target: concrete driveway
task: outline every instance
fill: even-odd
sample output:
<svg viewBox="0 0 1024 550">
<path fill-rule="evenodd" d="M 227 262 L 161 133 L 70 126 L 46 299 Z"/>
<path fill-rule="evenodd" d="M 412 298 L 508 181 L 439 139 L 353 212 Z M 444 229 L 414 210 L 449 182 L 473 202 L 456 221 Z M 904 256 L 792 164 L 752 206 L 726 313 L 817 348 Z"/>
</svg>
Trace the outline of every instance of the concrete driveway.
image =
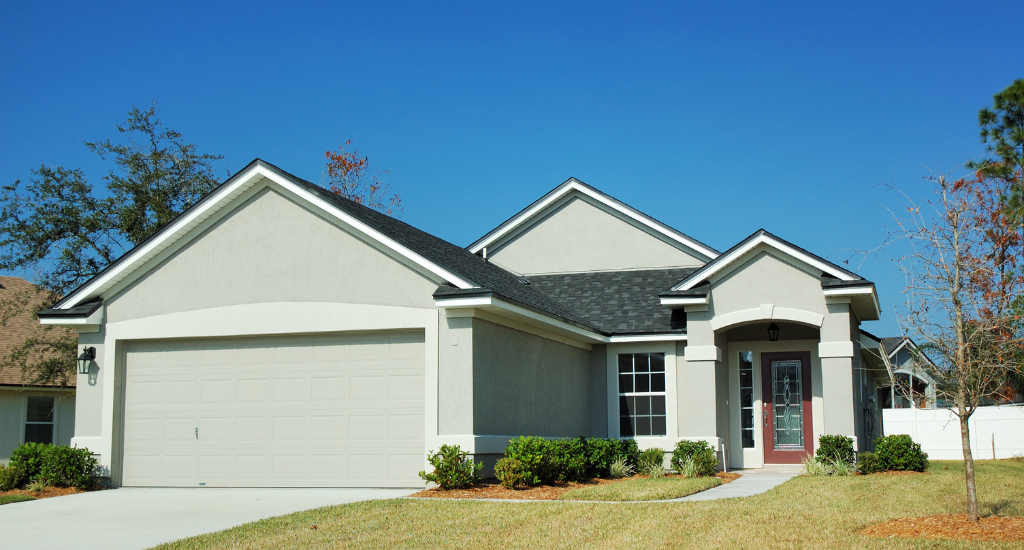
<svg viewBox="0 0 1024 550">
<path fill-rule="evenodd" d="M 417 491 L 398 489 L 305 489 L 129 488 L 78 494 L 0 506 L 0 546 L 5 550 L 36 549 L 143 549 L 182 538 L 221 530 L 244 523 L 324 506 L 404 496 Z"/>
</svg>

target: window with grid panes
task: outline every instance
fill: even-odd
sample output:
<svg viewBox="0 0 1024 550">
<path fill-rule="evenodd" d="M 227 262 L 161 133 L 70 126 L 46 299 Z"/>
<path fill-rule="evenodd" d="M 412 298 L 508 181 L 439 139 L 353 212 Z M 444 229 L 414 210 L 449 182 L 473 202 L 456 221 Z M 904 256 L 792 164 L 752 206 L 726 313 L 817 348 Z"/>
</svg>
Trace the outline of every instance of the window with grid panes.
<svg viewBox="0 0 1024 550">
<path fill-rule="evenodd" d="M 633 353 L 618 355 L 618 373 L 620 436 L 663 436 L 667 434 L 666 415 L 666 392 L 665 353 Z"/>
<path fill-rule="evenodd" d="M 28 396 L 27 401 L 27 411 L 24 442 L 45 443 L 53 443 L 54 416 L 54 398 L 45 396 Z"/>
</svg>

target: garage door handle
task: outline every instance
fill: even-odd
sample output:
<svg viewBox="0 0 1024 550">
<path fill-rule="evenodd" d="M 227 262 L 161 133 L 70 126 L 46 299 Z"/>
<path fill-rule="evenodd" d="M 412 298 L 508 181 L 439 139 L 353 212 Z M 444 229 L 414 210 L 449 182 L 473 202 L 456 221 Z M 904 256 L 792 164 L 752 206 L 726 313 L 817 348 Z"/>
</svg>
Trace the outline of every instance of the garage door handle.
<svg viewBox="0 0 1024 550">
<path fill-rule="evenodd" d="M 195 434 L 197 441 L 199 438 L 199 430 L 197 426 L 195 429 Z"/>
</svg>

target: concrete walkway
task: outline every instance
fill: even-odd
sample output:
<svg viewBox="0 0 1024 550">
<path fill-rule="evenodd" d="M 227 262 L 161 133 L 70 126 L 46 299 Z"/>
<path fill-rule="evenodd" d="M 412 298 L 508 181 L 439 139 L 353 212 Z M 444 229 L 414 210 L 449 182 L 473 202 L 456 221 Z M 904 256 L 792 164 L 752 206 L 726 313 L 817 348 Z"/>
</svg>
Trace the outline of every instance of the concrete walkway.
<svg viewBox="0 0 1024 550">
<path fill-rule="evenodd" d="M 83 493 L 0 506 L 0 546 L 3 550 L 44 549 L 76 550 L 141 549 L 191 536 L 218 531 L 252 521 L 320 507 L 369 500 L 395 498 L 410 494 L 419 489 L 303 489 L 130 488 Z"/>
<path fill-rule="evenodd" d="M 780 471 L 776 472 L 755 473 L 741 472 L 741 477 L 733 481 L 705 491 L 677 499 L 671 500 L 675 502 L 703 501 L 730 498 L 747 497 L 763 493 L 799 475 L 800 471 Z"/>
</svg>

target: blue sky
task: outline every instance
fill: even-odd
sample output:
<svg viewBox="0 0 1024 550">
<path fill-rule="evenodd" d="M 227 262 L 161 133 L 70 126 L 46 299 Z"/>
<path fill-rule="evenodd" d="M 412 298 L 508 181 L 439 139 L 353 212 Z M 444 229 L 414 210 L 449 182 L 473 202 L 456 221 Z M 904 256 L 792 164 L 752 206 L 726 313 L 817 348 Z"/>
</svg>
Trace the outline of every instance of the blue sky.
<svg viewBox="0 0 1024 550">
<path fill-rule="evenodd" d="M 97 186 L 108 168 L 84 148 L 81 141 L 112 137 L 130 108 L 158 100 L 163 121 L 207 152 L 223 154 L 225 174 L 259 156 L 311 181 L 320 181 L 322 153 L 346 139 L 390 173 L 388 183 L 403 196 L 405 221 L 464 246 L 567 178 L 576 177 L 722 251 L 761 227 L 839 263 L 883 242 L 889 217 L 884 207 L 899 201 L 878 185 L 890 182 L 920 197 L 929 168 L 945 172 L 984 151 L 978 140 L 976 114 L 997 92 L 1024 75 L 1024 44 L 1012 24 L 1001 30 L 993 25 L 1024 19 L 1024 3 L 682 3 L 631 5 L 627 3 L 313 3 L 141 2 L 76 4 L 39 1 L 0 5 L 0 183 L 11 183 L 42 163 L 83 168 Z M 854 257 L 852 267 L 878 284 L 885 315 L 866 329 L 885 334 L 899 331 L 891 308 L 901 302 L 899 273 L 884 259 Z"/>
</svg>

